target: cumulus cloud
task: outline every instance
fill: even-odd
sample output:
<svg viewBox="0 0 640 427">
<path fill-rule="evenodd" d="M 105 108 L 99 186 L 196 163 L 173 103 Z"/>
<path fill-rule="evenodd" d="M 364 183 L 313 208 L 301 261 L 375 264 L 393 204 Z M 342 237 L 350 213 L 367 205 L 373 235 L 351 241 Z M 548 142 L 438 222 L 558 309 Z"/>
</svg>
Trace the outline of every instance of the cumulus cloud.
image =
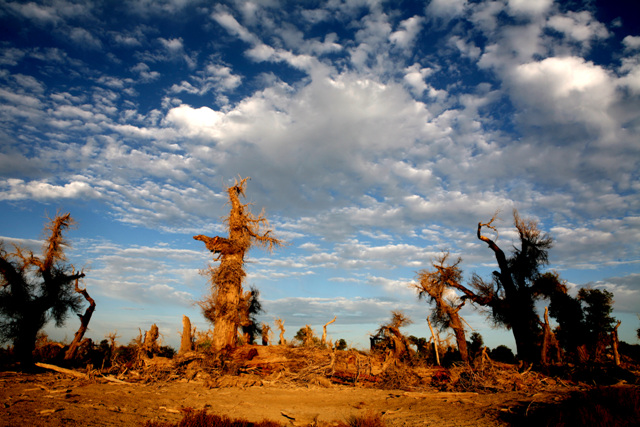
<svg viewBox="0 0 640 427">
<path fill-rule="evenodd" d="M 608 117 L 607 110 L 616 97 L 614 83 L 608 72 L 601 67 L 577 57 L 551 57 L 538 62 L 532 62 L 520 65 L 514 68 L 509 76 L 512 90 L 511 97 L 514 103 L 521 105 L 527 113 L 520 116 L 523 121 L 537 126 L 547 123 L 573 123 L 578 122 L 603 128 L 607 128 L 613 124 L 612 118 Z"/>
</svg>

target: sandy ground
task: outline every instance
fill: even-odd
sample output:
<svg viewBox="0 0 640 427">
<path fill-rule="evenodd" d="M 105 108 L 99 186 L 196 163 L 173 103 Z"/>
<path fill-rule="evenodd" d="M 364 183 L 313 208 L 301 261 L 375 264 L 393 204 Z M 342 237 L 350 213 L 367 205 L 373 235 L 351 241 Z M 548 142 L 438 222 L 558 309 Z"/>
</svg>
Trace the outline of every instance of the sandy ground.
<svg viewBox="0 0 640 427">
<path fill-rule="evenodd" d="M 349 417 L 371 413 L 381 414 L 387 426 L 489 426 L 507 425 L 511 415 L 515 413 L 521 414 L 540 405 L 560 400 L 569 390 L 531 394 L 524 392 L 476 393 L 417 392 L 396 390 L 386 390 L 334 385 L 329 387 L 313 386 L 306 387 L 273 384 L 245 387 L 209 388 L 202 382 L 161 382 L 145 384 L 126 384 L 74 378 L 52 372 L 33 374 L 0 371 L 0 426 L 141 426 L 149 420 L 178 422 L 182 417 L 181 408 L 205 409 L 209 412 L 252 421 L 267 419 L 286 425 L 308 425 L 316 421 L 321 425 L 328 425 L 336 421 L 347 421 Z"/>
</svg>

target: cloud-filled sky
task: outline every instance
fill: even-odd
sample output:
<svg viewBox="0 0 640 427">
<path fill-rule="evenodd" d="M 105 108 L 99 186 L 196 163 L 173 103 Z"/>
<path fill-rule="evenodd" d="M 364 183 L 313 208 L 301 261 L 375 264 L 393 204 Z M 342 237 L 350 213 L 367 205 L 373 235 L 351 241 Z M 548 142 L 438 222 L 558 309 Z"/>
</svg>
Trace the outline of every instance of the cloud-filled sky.
<svg viewBox="0 0 640 427">
<path fill-rule="evenodd" d="M 284 318 L 288 338 L 307 323 L 320 332 L 323 324 L 338 316 L 328 335 L 365 348 L 371 334 L 399 308 L 415 321 L 405 332 L 426 337 L 429 308 L 408 286 L 442 249 L 462 258 L 465 279 L 476 273 L 487 276 L 496 265 L 491 251 L 476 237 L 475 228 L 500 209 L 499 243 L 507 251 L 514 241 L 511 212 L 514 207 L 555 238 L 548 268 L 556 270 L 576 289 L 586 286 L 612 290 L 622 339 L 635 344 L 640 308 L 640 11 L 629 2 L 526 0 L 472 1 L 461 0 L 395 1 L 370 0 L 284 1 L 125 0 L 118 2 L 84 0 L 0 1 L 0 235 L 7 246 L 14 242 L 38 249 L 46 216 L 69 211 L 79 224 L 70 233 L 69 261 L 87 272 L 84 284 L 98 305 L 87 335 L 98 341 L 116 330 L 124 343 L 156 322 L 167 344 L 177 344 L 183 313 L 201 330 L 209 327 L 194 303 L 208 292 L 207 278 L 200 274 L 212 260 L 202 243 L 192 239 L 193 234 L 224 234 L 223 218 L 228 212 L 225 189 L 238 177 L 249 177 L 247 199 L 256 215 L 263 209 L 276 235 L 289 243 L 271 254 L 255 248 L 249 253 L 246 285 L 259 288 L 265 310 L 262 321 Z M 462 315 L 490 346 L 513 343 L 509 332 L 492 329 L 481 310 L 468 307 Z M 70 319 L 65 330 L 48 329 L 53 336 L 72 338 L 78 319 Z"/>
</svg>

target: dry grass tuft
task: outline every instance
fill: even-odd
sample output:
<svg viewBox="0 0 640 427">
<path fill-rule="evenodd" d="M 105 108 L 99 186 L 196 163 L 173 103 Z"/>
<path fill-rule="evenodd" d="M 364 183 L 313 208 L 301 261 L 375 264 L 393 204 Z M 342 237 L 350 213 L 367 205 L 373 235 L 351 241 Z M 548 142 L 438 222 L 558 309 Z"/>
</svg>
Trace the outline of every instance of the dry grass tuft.
<svg viewBox="0 0 640 427">
<path fill-rule="evenodd" d="M 150 421 L 144 424 L 144 427 L 282 427 L 282 425 L 273 421 L 265 420 L 257 422 L 251 422 L 244 419 L 232 419 L 226 416 L 221 416 L 207 413 L 205 409 L 198 411 L 188 408 L 184 409 L 185 414 L 182 420 L 178 423 L 170 423 Z"/>
<path fill-rule="evenodd" d="M 385 427 L 385 424 L 381 417 L 381 415 L 373 412 L 368 412 L 361 416 L 353 416 L 349 418 L 346 425 L 340 425 L 337 427 Z"/>
<path fill-rule="evenodd" d="M 176 423 L 149 421 L 144 424 L 144 427 L 283 427 L 283 425 L 273 421 L 268 420 L 264 420 L 257 422 L 252 422 L 242 419 L 232 419 L 226 416 L 221 416 L 207 413 L 205 409 L 196 411 L 191 408 L 186 408 L 182 410 L 185 414 L 183 418 L 180 422 Z M 346 423 L 342 422 L 329 424 L 334 427 L 385 427 L 385 424 L 380 415 L 372 412 L 368 412 L 361 416 L 354 416 L 349 418 Z"/>
</svg>

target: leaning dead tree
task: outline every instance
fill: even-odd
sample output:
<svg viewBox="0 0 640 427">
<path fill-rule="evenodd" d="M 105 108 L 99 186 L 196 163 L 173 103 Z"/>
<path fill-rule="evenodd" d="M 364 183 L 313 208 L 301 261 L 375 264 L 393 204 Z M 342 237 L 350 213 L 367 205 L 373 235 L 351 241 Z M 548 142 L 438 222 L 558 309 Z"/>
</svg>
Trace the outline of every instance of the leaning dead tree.
<svg viewBox="0 0 640 427">
<path fill-rule="evenodd" d="M 248 205 L 240 203 L 240 196 L 246 197 L 245 192 L 246 181 L 250 178 L 243 178 L 227 190 L 231 207 L 230 214 L 225 220 L 228 230 L 228 237 L 196 235 L 194 239 L 204 242 L 206 246 L 214 255 L 214 261 L 220 261 L 220 266 L 210 268 L 211 286 L 211 294 L 200 303 L 205 317 L 214 324 L 213 339 L 214 350 L 219 351 L 228 347 L 232 348 L 236 346 L 238 330 L 241 324 L 240 307 L 244 295 L 243 290 L 243 280 L 246 275 L 244 268 L 244 259 L 246 254 L 253 245 L 264 247 L 270 250 L 284 243 L 280 240 L 272 237 L 267 220 L 262 213 L 256 217 L 248 209 Z"/>
<path fill-rule="evenodd" d="M 84 335 L 87 329 L 94 310 L 95 312 L 96 305 L 95 301 L 91 298 L 86 289 L 81 289 L 78 284 L 79 278 L 75 280 L 75 291 L 83 296 L 89 304 L 84 314 L 78 314 L 81 324 L 77 332 L 76 332 L 73 340 L 65 354 L 65 360 L 73 360 L 76 356 L 78 349 L 83 341 Z"/>
<path fill-rule="evenodd" d="M 442 330 L 449 328 L 453 330 L 461 357 L 464 362 L 468 362 L 468 352 L 463 320 L 459 312 L 465 304 L 465 300 L 458 297 L 454 290 L 459 288 L 462 277 L 462 273 L 459 267 L 461 261 L 460 257 L 452 264 L 447 263 L 449 253 L 445 252 L 434 260 L 432 264 L 433 270 L 423 270 L 417 274 L 419 282 L 411 285 L 418 293 L 418 299 L 426 298 L 433 307 L 430 320 Z"/>
</svg>

